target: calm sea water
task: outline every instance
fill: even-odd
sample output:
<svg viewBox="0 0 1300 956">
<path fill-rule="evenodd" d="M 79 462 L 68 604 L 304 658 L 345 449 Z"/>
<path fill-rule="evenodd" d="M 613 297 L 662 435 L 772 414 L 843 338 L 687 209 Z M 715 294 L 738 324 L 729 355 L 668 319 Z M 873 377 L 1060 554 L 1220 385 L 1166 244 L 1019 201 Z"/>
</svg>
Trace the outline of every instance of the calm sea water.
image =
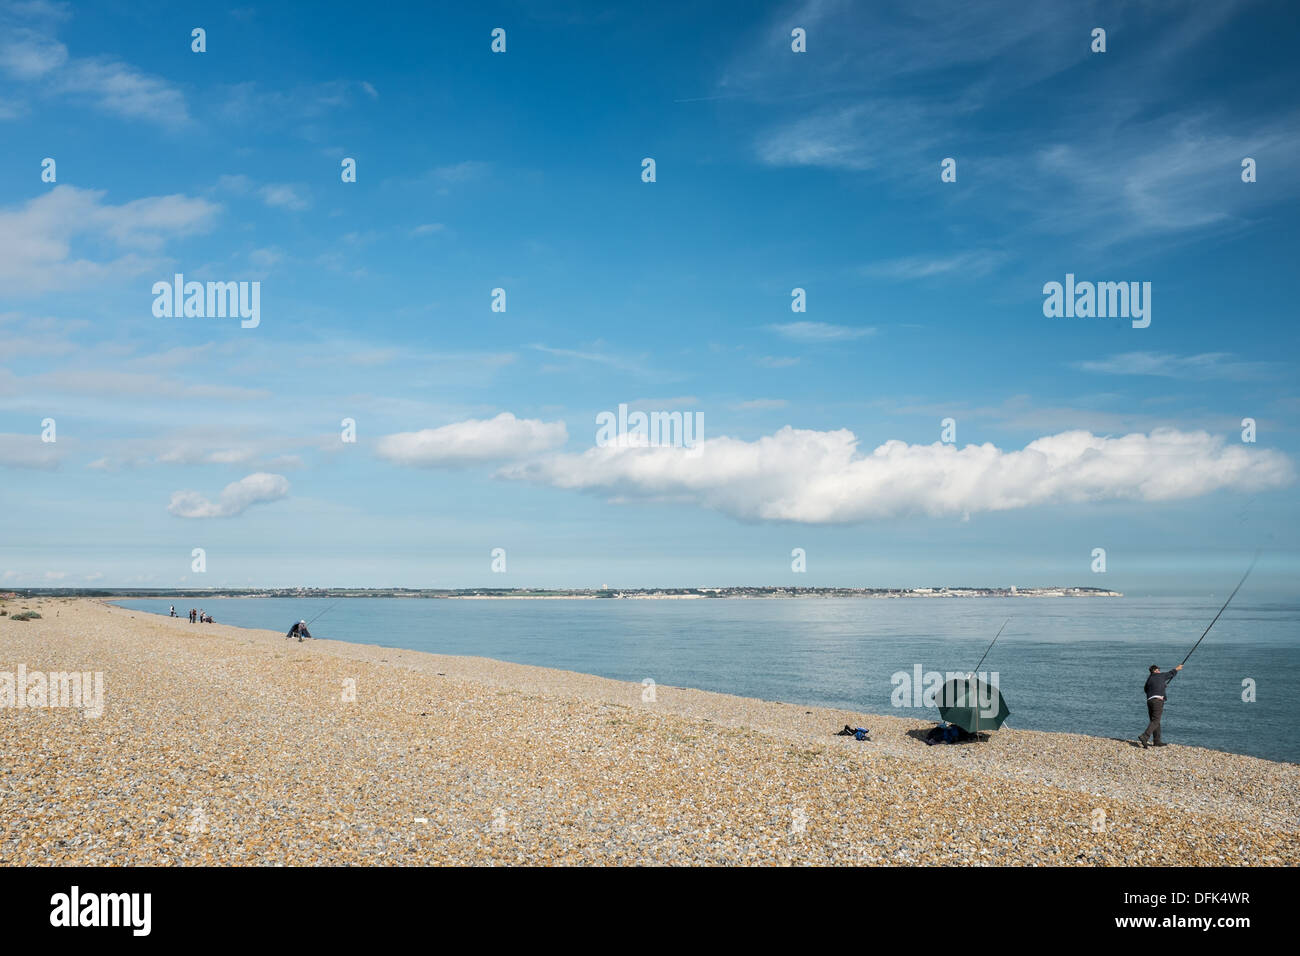
<svg viewBox="0 0 1300 956">
<path fill-rule="evenodd" d="M 841 708 L 847 723 L 864 714 L 901 714 L 891 705 L 892 675 L 899 671 L 971 669 L 1006 618 L 1012 620 L 980 670 L 996 671 L 1011 713 L 1008 726 L 1132 739 L 1147 723 L 1142 683 L 1152 662 L 1166 669 L 1178 664 L 1219 608 L 1211 599 L 1127 598 L 906 599 L 502 600 L 350 599 L 339 602 L 311 626 L 317 637 L 454 655 L 471 655 L 595 674 L 613 679 L 689 687 L 773 700 Z M 1294 762 L 1300 761 L 1300 654 L 1300 602 L 1244 600 L 1239 596 L 1171 686 L 1164 722 L 1166 740 Z M 283 631 L 329 607 L 327 599 L 241 599 L 196 600 L 220 623 Z M 125 600 L 121 606 L 166 615 L 171 600 Z M 1255 681 L 1257 701 L 1243 702 L 1243 680 Z M 937 711 L 923 708 L 905 713 L 938 719 Z"/>
</svg>

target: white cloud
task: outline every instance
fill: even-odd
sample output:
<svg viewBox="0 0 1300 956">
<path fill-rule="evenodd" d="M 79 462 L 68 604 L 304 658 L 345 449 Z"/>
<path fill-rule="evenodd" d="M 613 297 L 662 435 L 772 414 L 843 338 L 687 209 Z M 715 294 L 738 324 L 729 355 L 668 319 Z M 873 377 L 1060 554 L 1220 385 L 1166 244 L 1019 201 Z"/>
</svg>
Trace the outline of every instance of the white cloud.
<svg viewBox="0 0 1300 956">
<path fill-rule="evenodd" d="M 146 73 L 129 64 L 110 57 L 77 58 L 70 55 L 67 47 L 56 38 L 54 24 L 65 17 L 68 9 L 43 2 L 5 3 L 0 8 L 0 71 L 38 95 L 62 95 L 89 102 L 98 109 L 132 119 L 141 119 L 171 127 L 180 127 L 191 121 L 182 91 L 164 78 Z"/>
<path fill-rule="evenodd" d="M 226 486 L 215 503 L 196 491 L 177 491 L 172 494 L 168 508 L 169 514 L 184 518 L 208 518 L 237 516 L 255 504 L 278 500 L 288 495 L 290 486 L 288 480 L 281 475 L 259 472 L 247 476 Z"/>
<path fill-rule="evenodd" d="M 570 489 L 596 491 L 615 497 L 687 501 L 745 520 L 789 521 L 814 524 L 849 523 L 913 514 L 940 516 L 1019 509 L 1045 504 L 1128 500 L 1159 502 L 1197 497 L 1220 489 L 1251 491 L 1282 487 L 1296 479 L 1292 461 L 1278 451 L 1228 443 L 1206 432 L 1184 432 L 1168 429 L 1111 438 L 1076 430 L 1040 438 L 1020 450 L 1003 451 L 992 445 L 911 445 L 894 439 L 862 455 L 853 432 L 801 430 L 788 427 L 752 442 L 723 437 L 704 441 L 692 449 L 596 447 L 579 454 L 560 454 L 500 469 L 498 476 Z"/>
<path fill-rule="evenodd" d="M 626 403 L 630 409 L 655 410 L 660 411 L 681 408 L 693 408 L 699 404 L 699 399 L 692 395 L 687 395 L 663 398 L 642 398 L 634 399 Z"/>
<path fill-rule="evenodd" d="M 435 168 L 427 175 L 440 182 L 450 184 L 464 183 L 479 179 L 488 172 L 489 166 L 486 162 L 469 160 L 458 163 Z"/>
<path fill-rule="evenodd" d="M 422 467 L 450 466 L 481 462 L 514 459 L 544 453 L 560 446 L 568 439 L 565 423 L 516 418 L 512 413 L 504 412 L 489 420 L 469 420 L 432 429 L 387 435 L 380 438 L 377 444 L 377 455 L 396 464 Z"/>
<path fill-rule="evenodd" d="M 107 443 L 111 454 L 96 459 L 85 465 L 89 469 L 108 472 L 157 466 L 173 466 L 188 467 L 197 465 L 242 466 L 276 472 L 304 466 L 301 456 L 285 449 L 285 445 L 296 440 L 282 436 L 247 436 L 247 429 L 235 428 L 207 427 L 194 425 L 178 432 L 128 439 L 115 439 Z"/>
<path fill-rule="evenodd" d="M 270 459 L 266 462 L 267 466 L 279 469 L 295 469 L 304 467 L 304 462 L 301 456 L 297 454 L 283 454 Z"/>
<path fill-rule="evenodd" d="M 259 194 L 267 206 L 299 211 L 310 208 L 310 200 L 299 192 L 303 187 L 287 184 L 269 184 L 259 189 Z"/>
<path fill-rule="evenodd" d="M 106 58 L 73 60 L 58 77 L 57 88 L 65 92 L 90 98 L 102 109 L 132 119 L 141 119 L 172 127 L 185 126 L 190 120 L 183 93 L 163 78 L 143 73 L 131 65 Z"/>
<path fill-rule="evenodd" d="M 78 320 L 62 320 L 51 317 L 31 317 L 14 313 L 0 314 L 0 325 L 8 326 L 3 331 L 3 354 L 6 359 L 27 355 L 51 358 L 70 354 L 79 350 L 68 334 L 83 330 L 89 324 Z M 16 389 L 16 379 L 9 370 L 0 370 L 0 395 Z"/>
<path fill-rule="evenodd" d="M 20 207 L 0 210 L 0 281 L 9 291 L 38 292 L 53 288 L 63 289 L 95 282 L 115 281 L 161 269 L 163 260 L 140 255 L 138 251 L 157 252 L 170 238 L 193 234 L 210 228 L 220 207 L 205 200 L 179 195 L 149 197 L 114 206 L 102 202 L 105 192 L 60 185 Z M 74 257 L 72 242 L 79 239 L 113 244 L 128 251 L 117 258 L 100 261 Z"/>
<path fill-rule="evenodd" d="M 873 125 L 862 117 L 866 109 L 859 105 L 799 118 L 788 124 L 766 132 L 755 145 L 759 159 L 766 164 L 776 166 L 817 166 L 861 171 L 872 168 L 878 161 L 870 152 L 871 137 L 865 131 Z"/>
<path fill-rule="evenodd" d="M 917 256 L 900 258 L 871 264 L 862 269 L 864 273 L 874 277 L 901 280 L 926 279 L 944 275 L 957 274 L 972 277 L 983 276 L 996 267 L 1003 258 L 1001 254 L 989 251 L 973 251 L 944 256 Z"/>
<path fill-rule="evenodd" d="M 539 344 L 533 344 L 527 347 L 555 357 L 602 364 L 620 371 L 629 372 L 642 377 L 658 377 L 637 363 L 617 355 L 551 347 Z M 566 366 L 548 366 L 543 370 L 552 371 L 566 371 Z"/>
<path fill-rule="evenodd" d="M 1035 88 L 1053 76 L 1100 61 L 1078 37 L 1069 6 L 1001 1 L 977 4 L 946 0 L 888 8 L 843 0 L 813 0 L 794 7 L 785 4 L 738 34 L 716 91 L 758 105 L 766 123 L 753 141 L 756 159 L 770 166 L 840 170 L 914 190 L 938 181 L 940 158 L 955 156 L 962 174 L 992 189 L 997 206 L 967 205 L 1000 220 L 1005 211 L 1030 232 L 1084 236 L 1092 247 L 1157 237 L 1186 242 L 1188 232 L 1213 225 L 1219 233 L 1269 220 L 1273 205 L 1300 193 L 1300 124 L 1295 113 L 1225 84 L 1190 103 L 1182 94 L 1182 78 L 1212 52 L 1227 22 L 1258 16 L 1257 4 L 1230 0 L 1200 8 L 1168 3 L 1115 5 L 1106 15 L 1110 36 L 1149 36 L 1142 58 L 1123 72 L 1094 72 L 1087 84 L 1065 83 L 1053 99 L 1055 109 L 1031 117 L 1015 107 L 1009 120 L 1000 111 L 1036 98 Z M 1270 190 L 1227 188 L 1246 156 L 1268 158 Z M 808 27 L 809 56 L 789 55 L 791 24 Z M 955 199 L 957 187 L 940 192 Z M 1281 19 L 1262 21 L 1283 28 Z"/>
<path fill-rule="evenodd" d="M 826 342 L 850 340 L 872 335 L 876 330 L 871 327 L 849 327 L 817 322 L 802 321 L 793 323 L 769 325 L 768 329 L 791 340 L 803 342 Z"/>
<path fill-rule="evenodd" d="M 179 447 L 168 451 L 160 455 L 156 461 L 165 464 L 193 464 L 200 463 L 223 464 L 240 464 L 248 462 L 256 456 L 256 452 L 249 448 L 227 448 L 208 451 L 192 447 Z"/>
<path fill-rule="evenodd" d="M 224 174 L 219 176 L 216 185 L 217 189 L 239 195 L 245 195 L 253 189 L 253 181 L 245 174 Z"/>
<path fill-rule="evenodd" d="M 1183 356 L 1171 354 L 1139 351 L 1117 354 L 1101 360 L 1089 360 L 1076 363 L 1074 367 L 1084 371 L 1107 374 L 1152 376 L 1173 378 L 1250 380 L 1275 374 L 1275 363 L 1244 361 L 1229 353 L 1205 353 Z"/>
<path fill-rule="evenodd" d="M 0 69 L 20 80 L 31 80 L 44 76 L 65 64 L 68 58 L 67 48 L 61 43 L 36 31 L 21 28 L 11 31 L 0 45 Z"/>
<path fill-rule="evenodd" d="M 157 374 L 109 370 L 67 369 L 22 380 L 26 385 L 46 387 L 56 392 L 113 396 L 144 396 L 225 401 L 248 401 L 266 398 L 271 393 L 266 390 L 224 385 L 186 382 L 181 379 Z"/>
<path fill-rule="evenodd" d="M 39 433 L 26 434 L 8 433 L 0 433 L 0 467 L 51 470 L 58 467 L 59 459 L 54 443 L 42 442 Z"/>
</svg>

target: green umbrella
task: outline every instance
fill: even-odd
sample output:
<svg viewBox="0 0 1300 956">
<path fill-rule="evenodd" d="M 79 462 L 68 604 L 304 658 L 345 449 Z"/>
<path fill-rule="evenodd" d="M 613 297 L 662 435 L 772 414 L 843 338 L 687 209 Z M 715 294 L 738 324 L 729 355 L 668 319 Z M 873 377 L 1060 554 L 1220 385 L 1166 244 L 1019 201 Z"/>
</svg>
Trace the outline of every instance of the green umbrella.
<svg viewBox="0 0 1300 956">
<path fill-rule="evenodd" d="M 1010 713 L 1008 706 L 997 688 L 971 675 L 965 678 L 955 678 L 947 682 L 940 691 L 938 701 L 940 714 L 943 719 L 971 733 L 998 729 Z"/>
</svg>

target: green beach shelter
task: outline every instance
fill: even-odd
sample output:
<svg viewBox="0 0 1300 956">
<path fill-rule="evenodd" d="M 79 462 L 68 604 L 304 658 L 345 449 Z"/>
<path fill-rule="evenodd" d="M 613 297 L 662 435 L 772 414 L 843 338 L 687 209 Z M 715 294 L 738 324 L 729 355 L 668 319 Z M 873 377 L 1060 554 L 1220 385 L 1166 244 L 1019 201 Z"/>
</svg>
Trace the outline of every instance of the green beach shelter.
<svg viewBox="0 0 1300 956">
<path fill-rule="evenodd" d="M 983 731 L 998 730 L 1010 713 L 1009 708 L 998 689 L 972 675 L 964 678 L 953 678 L 942 687 L 937 700 L 941 717 L 946 721 L 974 734 Z"/>
</svg>

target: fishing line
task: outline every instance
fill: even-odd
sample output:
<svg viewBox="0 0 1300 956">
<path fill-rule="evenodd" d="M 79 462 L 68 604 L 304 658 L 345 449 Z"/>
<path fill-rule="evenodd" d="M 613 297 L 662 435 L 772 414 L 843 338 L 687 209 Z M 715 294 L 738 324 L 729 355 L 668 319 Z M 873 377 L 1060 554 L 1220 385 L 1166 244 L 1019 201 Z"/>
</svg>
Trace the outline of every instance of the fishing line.
<svg viewBox="0 0 1300 956">
<path fill-rule="evenodd" d="M 1220 617 L 1242 585 L 1243 585 L 1253 569 L 1261 553 L 1257 550 L 1254 557 L 1240 582 L 1233 591 L 1210 623 L 1179 666 L 1184 665 Z"/>
<path fill-rule="evenodd" d="M 977 665 L 971 674 L 977 674 L 980 665 L 987 656 L 998 639 L 1008 623 L 1010 619 L 1007 619 L 997 633 Z"/>
<path fill-rule="evenodd" d="M 317 619 L 333 607 L 340 603 L 342 599 L 339 599 L 334 602 L 316 615 L 311 620 L 307 622 L 307 627 Z"/>
</svg>

